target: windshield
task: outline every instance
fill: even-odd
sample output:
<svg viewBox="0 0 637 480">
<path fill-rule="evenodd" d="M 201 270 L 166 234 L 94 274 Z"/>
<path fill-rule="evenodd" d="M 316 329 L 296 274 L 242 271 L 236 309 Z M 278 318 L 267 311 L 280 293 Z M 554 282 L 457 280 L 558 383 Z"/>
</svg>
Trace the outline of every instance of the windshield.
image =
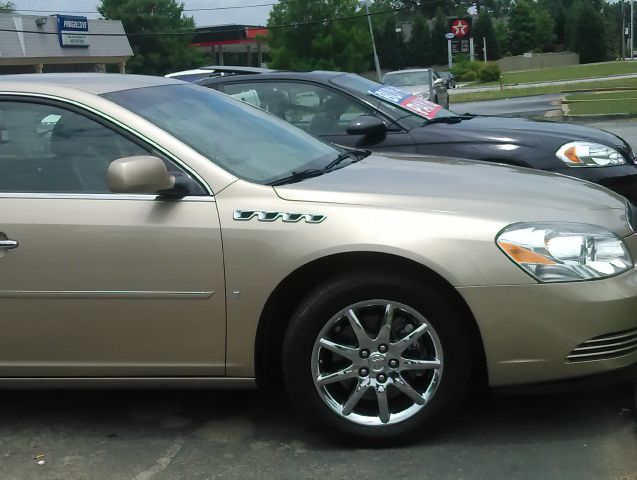
<svg viewBox="0 0 637 480">
<path fill-rule="evenodd" d="M 421 86 L 419 85 L 429 86 L 429 70 L 419 71 L 395 73 L 386 74 L 383 79 L 383 83 L 392 86 Z"/>
<path fill-rule="evenodd" d="M 443 108 L 438 109 L 431 117 L 421 115 L 403 107 L 397 102 L 392 102 L 387 98 L 382 98 L 372 94 L 384 86 L 379 83 L 354 74 L 343 74 L 331 79 L 332 83 L 343 88 L 357 92 L 366 96 L 371 103 L 394 120 L 399 120 L 411 127 L 417 127 L 422 125 L 424 120 L 429 120 L 437 118 L 457 116 L 457 114 Z"/>
<path fill-rule="evenodd" d="M 271 183 L 296 171 L 312 168 L 322 168 L 335 159 L 340 152 L 288 123 L 270 114 L 215 91 L 194 85 L 185 84 L 142 88 L 108 93 L 103 96 L 152 122 L 226 170 L 239 177 L 256 183 L 265 184 Z"/>
</svg>

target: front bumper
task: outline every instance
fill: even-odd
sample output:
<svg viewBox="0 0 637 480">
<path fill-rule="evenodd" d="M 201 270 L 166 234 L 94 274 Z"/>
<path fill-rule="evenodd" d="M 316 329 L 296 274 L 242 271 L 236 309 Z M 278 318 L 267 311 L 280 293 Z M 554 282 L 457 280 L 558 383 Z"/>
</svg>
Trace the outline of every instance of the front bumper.
<svg viewBox="0 0 637 480">
<path fill-rule="evenodd" d="M 550 170 L 554 172 L 599 184 L 625 197 L 635 205 L 637 205 L 637 166 L 633 165 L 592 168 L 583 168 L 567 167 Z"/>
<path fill-rule="evenodd" d="M 637 348 L 617 352 L 615 347 L 607 349 L 608 354 L 593 360 L 587 357 L 573 361 L 566 358 L 575 350 L 593 339 L 617 333 L 624 335 L 628 332 L 637 331 L 637 267 L 617 277 L 595 281 L 548 284 L 533 284 L 512 286 L 458 287 L 459 291 L 472 311 L 480 329 L 484 346 L 490 385 L 495 387 L 550 382 L 601 374 L 630 367 L 637 364 Z M 632 345 L 630 335 L 621 339 L 626 342 L 621 346 Z"/>
</svg>

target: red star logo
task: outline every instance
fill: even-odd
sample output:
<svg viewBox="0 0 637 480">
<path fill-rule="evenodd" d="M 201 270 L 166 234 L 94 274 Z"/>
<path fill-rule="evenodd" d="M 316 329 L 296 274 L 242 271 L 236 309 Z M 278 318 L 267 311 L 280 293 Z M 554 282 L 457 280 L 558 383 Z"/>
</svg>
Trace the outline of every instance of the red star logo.
<svg viewBox="0 0 637 480">
<path fill-rule="evenodd" d="M 468 21 L 461 19 L 453 21 L 451 29 L 453 34 L 457 37 L 464 37 L 468 34 L 469 28 Z"/>
</svg>

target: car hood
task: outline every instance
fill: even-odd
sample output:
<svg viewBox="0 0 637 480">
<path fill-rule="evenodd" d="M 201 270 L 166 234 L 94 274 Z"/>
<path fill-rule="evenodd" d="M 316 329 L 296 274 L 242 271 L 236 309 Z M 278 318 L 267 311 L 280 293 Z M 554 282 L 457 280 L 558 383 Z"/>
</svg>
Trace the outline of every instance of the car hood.
<svg viewBox="0 0 637 480">
<path fill-rule="evenodd" d="M 631 234 L 626 221 L 626 201 L 620 196 L 598 185 L 564 176 L 545 172 L 484 162 L 438 157 L 390 154 L 370 156 L 359 162 L 323 175 L 292 184 L 274 187 L 277 193 L 284 200 L 361 205 L 388 208 L 441 212 L 469 217 L 490 219 L 509 223 L 527 221 L 563 221 L 589 223 L 604 226 L 621 235 Z"/>
<path fill-rule="evenodd" d="M 419 132 L 426 133 L 427 129 L 434 129 L 443 136 L 437 138 L 436 143 L 445 142 L 453 143 L 464 142 L 476 142 L 483 143 L 487 142 L 507 144 L 530 145 L 545 150 L 550 150 L 553 155 L 561 145 L 571 141 L 581 140 L 599 143 L 621 149 L 623 154 L 630 148 L 624 141 L 614 134 L 595 128 L 567 123 L 559 123 L 546 121 L 504 117 L 478 116 L 456 123 L 426 125 L 411 131 L 417 138 Z"/>
</svg>

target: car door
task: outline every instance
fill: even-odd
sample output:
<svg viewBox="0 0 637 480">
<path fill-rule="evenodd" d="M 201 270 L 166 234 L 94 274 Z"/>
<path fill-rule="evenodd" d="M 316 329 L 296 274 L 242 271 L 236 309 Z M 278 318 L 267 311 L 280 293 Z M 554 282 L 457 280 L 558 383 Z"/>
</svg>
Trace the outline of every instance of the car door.
<svg viewBox="0 0 637 480">
<path fill-rule="evenodd" d="M 289 80 L 281 81 L 251 80 L 249 81 L 235 81 L 219 86 L 223 92 L 241 100 L 268 111 L 304 130 L 312 135 L 336 144 L 348 147 L 364 148 L 376 151 L 390 151 L 415 152 L 416 148 L 412 138 L 398 125 L 380 114 L 375 107 L 339 90 L 310 82 Z M 351 121 L 362 115 L 379 116 L 387 125 L 387 132 L 383 137 L 370 139 L 361 135 L 353 135 L 346 132 Z"/>
<path fill-rule="evenodd" d="M 37 99 L 0 98 L 0 332 L 0 377 L 76 377 L 223 375 L 225 371 L 225 314 L 223 266 L 219 220 L 214 197 L 175 161 L 163 156 L 169 170 L 189 186 L 189 196 L 171 200 L 153 195 L 112 194 L 107 188 L 106 173 L 111 160 L 136 155 L 161 155 L 127 132 L 119 129 L 98 116 L 61 103 Z"/>
</svg>

